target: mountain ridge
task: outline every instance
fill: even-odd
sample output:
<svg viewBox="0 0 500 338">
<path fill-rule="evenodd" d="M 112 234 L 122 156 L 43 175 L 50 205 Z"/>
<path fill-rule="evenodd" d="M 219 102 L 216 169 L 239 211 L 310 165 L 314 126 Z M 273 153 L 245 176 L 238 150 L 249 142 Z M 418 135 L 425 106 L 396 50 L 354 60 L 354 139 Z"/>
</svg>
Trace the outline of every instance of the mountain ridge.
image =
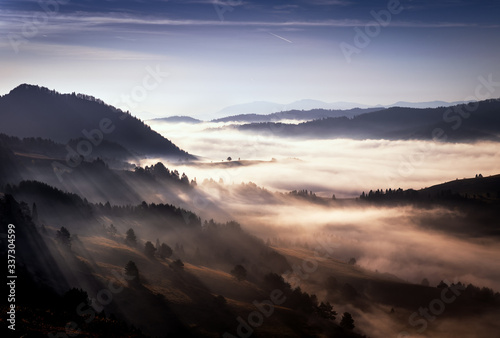
<svg viewBox="0 0 500 338">
<path fill-rule="evenodd" d="M 355 116 L 351 118 L 345 117 L 332 117 L 295 124 L 275 123 L 270 122 L 260 123 L 252 123 L 234 127 L 242 131 L 251 131 L 256 132 L 266 130 L 272 130 L 276 135 L 288 137 L 338 138 L 373 139 L 430 139 L 470 141 L 481 140 L 500 140 L 500 100 L 491 99 L 478 102 L 476 108 L 472 109 L 466 105 L 458 105 L 450 107 L 426 108 L 415 108 L 393 107 Z"/>
<path fill-rule="evenodd" d="M 373 105 L 362 104 L 354 102 L 341 101 L 331 102 L 330 103 L 318 100 L 308 99 L 302 99 L 287 104 L 283 104 L 266 101 L 256 101 L 248 103 L 238 104 L 225 107 L 214 114 L 216 119 L 237 115 L 248 114 L 262 114 L 266 115 L 284 111 L 295 110 L 330 109 L 331 110 L 347 110 L 357 108 L 363 109 L 364 108 L 404 107 L 415 108 L 436 108 L 442 106 L 450 106 L 467 103 L 469 101 L 455 101 L 451 102 L 435 100 L 436 101 L 415 102 L 399 101 L 389 105 L 383 105 L 379 104 Z"/>
<path fill-rule="evenodd" d="M 87 138 L 86 148 L 82 146 L 82 152 L 92 152 L 92 146 L 98 146 L 103 139 L 115 142 L 138 155 L 157 155 L 169 157 L 192 159 L 194 156 L 181 149 L 145 124 L 139 119 L 130 114 L 105 103 L 101 100 L 88 95 L 74 93 L 70 94 L 63 94 L 45 87 L 26 84 L 22 84 L 0 98 L 0 116 L 3 122 L 0 128 L 0 133 L 18 137 L 41 137 L 64 143 L 72 139 L 83 137 Z"/>
</svg>

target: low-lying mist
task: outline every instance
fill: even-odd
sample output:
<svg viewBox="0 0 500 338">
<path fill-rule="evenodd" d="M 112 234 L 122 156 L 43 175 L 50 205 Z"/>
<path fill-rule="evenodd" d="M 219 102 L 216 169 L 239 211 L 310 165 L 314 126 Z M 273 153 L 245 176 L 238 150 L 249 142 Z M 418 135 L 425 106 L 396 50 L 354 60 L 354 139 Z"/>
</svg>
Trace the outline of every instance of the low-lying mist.
<svg viewBox="0 0 500 338">
<path fill-rule="evenodd" d="M 186 124 L 174 124 L 149 121 L 150 126 L 190 153 L 203 156 L 203 162 L 213 165 L 194 166 L 177 163 L 169 165 L 187 174 L 191 178 L 196 177 L 198 181 L 211 178 L 215 180 L 222 178 L 225 183 L 253 182 L 274 191 L 289 191 L 297 189 L 307 189 L 325 197 L 334 194 L 338 197 L 355 197 L 360 195 L 362 191 L 391 188 L 419 189 L 459 178 L 470 177 L 480 173 L 484 176 L 500 173 L 500 149 L 497 144 L 492 142 L 471 143 L 445 143 L 411 140 L 407 141 L 338 139 L 326 140 L 283 138 L 275 136 L 270 129 L 267 134 L 249 134 L 230 129 L 220 128 L 226 125 L 220 123 Z M 234 161 L 241 159 L 241 163 L 229 165 L 228 156 Z M 152 159 L 144 164 L 154 163 Z"/>
<path fill-rule="evenodd" d="M 282 139 L 271 135 L 250 135 L 227 129 L 204 131 L 213 124 L 179 125 L 152 123 L 152 127 L 194 154 L 204 154 L 203 165 L 170 164 L 191 178 L 197 178 L 199 188 L 208 194 L 212 202 L 222 207 L 224 211 L 219 220 L 236 219 L 250 232 L 265 240 L 279 238 L 281 245 L 314 245 L 317 238 L 324 238 L 334 246 L 339 259 L 347 260 L 353 256 L 361 267 L 393 274 L 414 283 L 420 283 L 425 277 L 434 285 L 445 279 L 500 289 L 500 264 L 497 259 L 500 253 L 497 239 L 467 237 L 453 232 L 454 223 L 463 222 L 461 211 L 447 209 L 443 207 L 417 208 L 409 206 L 371 206 L 354 201 L 316 203 L 298 198 L 290 198 L 273 192 L 303 189 L 313 190 L 319 196 L 356 197 L 363 191 L 381 188 L 422 188 L 458 178 L 470 177 L 480 173 L 484 176 L 500 173 L 500 149 L 496 143 L 455 144 L 425 141 L 353 140 L 344 139 L 320 140 Z M 203 216 L 214 217 L 213 213 L 202 205 L 194 205 L 194 211 Z M 216 182 L 202 184 L 203 180 L 211 178 Z M 240 183 L 254 181 L 257 186 Z"/>
</svg>

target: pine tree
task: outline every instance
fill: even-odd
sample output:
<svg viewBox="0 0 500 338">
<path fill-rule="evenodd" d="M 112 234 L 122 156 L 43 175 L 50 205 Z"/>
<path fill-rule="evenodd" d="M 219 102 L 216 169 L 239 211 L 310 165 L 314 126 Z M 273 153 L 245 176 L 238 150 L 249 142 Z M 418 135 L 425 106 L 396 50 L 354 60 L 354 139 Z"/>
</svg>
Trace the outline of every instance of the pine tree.
<svg viewBox="0 0 500 338">
<path fill-rule="evenodd" d="M 156 249 L 153 245 L 152 242 L 148 241 L 145 244 L 144 253 L 145 251 L 146 256 L 150 257 L 148 258 L 153 258 L 156 251 Z"/>
<path fill-rule="evenodd" d="M 355 328 L 354 321 L 351 314 L 347 312 L 344 312 L 343 316 L 340 323 L 340 326 L 345 329 L 352 330 Z"/>
<path fill-rule="evenodd" d="M 125 274 L 128 276 L 132 277 L 136 280 L 138 281 L 139 279 L 139 271 L 135 263 L 136 262 L 130 261 L 126 264 L 125 269 Z"/>
<path fill-rule="evenodd" d="M 162 243 L 160 247 L 159 254 L 160 258 L 168 258 L 172 256 L 173 252 L 173 251 L 167 244 L 163 243 Z"/>
<path fill-rule="evenodd" d="M 321 303 L 318 307 L 318 311 L 321 317 L 326 318 L 324 319 L 335 320 L 336 318 L 337 312 L 333 310 L 333 306 L 328 302 L 325 303 L 321 302 Z"/>
<path fill-rule="evenodd" d="M 126 233 L 126 243 L 130 246 L 136 246 L 137 242 L 137 238 L 133 229 L 131 227 Z"/>
<path fill-rule="evenodd" d="M 184 263 L 179 259 L 177 259 L 177 260 L 173 262 L 169 265 L 170 267 L 171 268 L 177 270 L 183 270 L 184 266 Z"/>
<path fill-rule="evenodd" d="M 60 230 L 57 231 L 56 236 L 57 240 L 62 244 L 68 247 L 71 247 L 71 236 L 69 232 L 65 227 L 61 227 Z"/>
</svg>

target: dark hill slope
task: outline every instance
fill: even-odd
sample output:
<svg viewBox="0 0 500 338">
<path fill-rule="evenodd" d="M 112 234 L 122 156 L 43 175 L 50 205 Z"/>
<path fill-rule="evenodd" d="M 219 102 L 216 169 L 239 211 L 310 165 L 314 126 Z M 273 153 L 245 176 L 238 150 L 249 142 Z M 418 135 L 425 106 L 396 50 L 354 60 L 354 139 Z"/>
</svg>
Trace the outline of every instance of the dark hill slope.
<svg viewBox="0 0 500 338">
<path fill-rule="evenodd" d="M 344 117 L 331 117 L 298 124 L 266 123 L 255 123 L 239 126 L 239 130 L 250 131 L 258 131 L 271 130 L 277 135 L 290 137 L 337 138 L 345 137 L 359 139 L 375 138 L 394 139 L 431 139 L 436 138 L 442 141 L 453 141 L 500 140 L 500 100 L 486 100 L 478 102 L 474 105 L 459 105 L 451 107 L 428 108 L 424 109 L 395 107 L 358 115 L 352 118 Z"/>
<path fill-rule="evenodd" d="M 102 134 L 106 140 L 115 142 L 138 154 L 145 155 L 160 155 L 181 158 L 191 158 L 192 156 L 180 149 L 170 141 L 154 131 L 140 120 L 111 106 L 105 104 L 101 101 L 89 96 L 78 94 L 61 94 L 43 87 L 24 84 L 14 89 L 8 94 L 0 97 L 0 132 L 19 137 L 42 137 L 65 143 L 72 139 L 85 137 L 83 130 L 89 131 L 103 129 L 110 132 Z M 103 128 L 103 119 L 109 119 L 108 125 Z"/>
</svg>

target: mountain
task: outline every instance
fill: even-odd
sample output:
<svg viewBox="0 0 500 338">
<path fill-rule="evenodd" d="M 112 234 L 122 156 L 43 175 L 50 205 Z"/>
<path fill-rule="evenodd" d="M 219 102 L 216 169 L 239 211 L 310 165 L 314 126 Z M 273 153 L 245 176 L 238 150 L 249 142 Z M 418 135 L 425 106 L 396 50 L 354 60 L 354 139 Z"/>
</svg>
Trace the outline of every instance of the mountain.
<svg viewBox="0 0 500 338">
<path fill-rule="evenodd" d="M 388 107 L 397 107 L 418 108 L 430 108 L 447 107 L 455 105 L 464 104 L 468 102 L 469 101 L 456 101 L 452 102 L 440 101 L 418 102 L 413 102 L 399 101 L 395 103 L 387 106 Z"/>
<path fill-rule="evenodd" d="M 53 90 L 33 85 L 23 84 L 14 89 L 6 95 L 0 97 L 0 117 L 2 121 L 0 132 L 19 137 L 41 137 L 65 143 L 72 139 L 86 138 L 90 141 L 82 143 L 79 153 L 87 153 L 92 152 L 92 148 L 99 146 L 102 140 L 112 141 L 139 155 L 156 155 L 179 158 L 193 158 L 193 156 L 180 149 L 170 141 L 154 131 L 140 120 L 93 97 L 80 94 L 61 94 Z"/>
<path fill-rule="evenodd" d="M 187 116 L 169 116 L 171 117 L 159 118 L 151 119 L 150 121 L 160 122 L 175 123 L 184 123 L 195 124 L 203 122 L 202 120 L 197 119 Z"/>
<path fill-rule="evenodd" d="M 370 108 L 370 106 L 366 105 L 348 102 L 342 102 L 328 103 L 317 100 L 305 99 L 286 104 L 282 104 L 265 101 L 258 101 L 250 103 L 229 106 L 221 110 L 214 114 L 215 116 L 224 117 L 245 114 L 261 114 L 265 115 L 280 112 L 294 110 L 330 109 L 341 110 L 357 108 Z"/>
<path fill-rule="evenodd" d="M 372 108 L 395 107 L 424 108 L 432 108 L 452 106 L 454 105 L 466 103 L 465 101 L 448 102 L 444 101 L 414 102 L 399 101 L 389 105 L 369 105 L 352 102 L 348 102 L 340 101 L 329 103 L 323 101 L 307 99 L 304 99 L 287 104 L 281 104 L 273 102 L 263 101 L 259 101 L 248 103 L 229 106 L 215 113 L 214 116 L 219 119 L 225 117 L 237 115 L 254 114 L 260 114 L 264 115 L 293 110 L 312 110 L 316 109 L 335 110 L 350 110 L 356 108 Z"/>
<path fill-rule="evenodd" d="M 218 119 L 212 120 L 212 122 L 245 122 L 249 123 L 256 122 L 273 122 L 285 120 L 311 121 L 313 120 L 334 117 L 353 117 L 364 113 L 368 113 L 384 109 L 384 108 L 355 108 L 347 110 L 329 110 L 323 109 L 301 110 L 293 110 L 274 113 L 266 115 L 254 114 L 244 114 L 226 117 Z"/>
<path fill-rule="evenodd" d="M 272 130 L 279 136 L 294 136 L 320 138 L 337 138 L 344 137 L 360 139 L 372 138 L 397 139 L 438 139 L 442 141 L 451 140 L 469 141 L 480 140 L 500 140 L 500 100 L 486 100 L 477 103 L 473 108 L 466 105 L 458 105 L 451 107 L 428 108 L 424 109 L 393 107 L 359 115 L 352 118 L 344 117 L 328 118 L 296 124 L 255 123 L 243 125 L 236 128 L 243 131 L 255 131 Z"/>
</svg>

